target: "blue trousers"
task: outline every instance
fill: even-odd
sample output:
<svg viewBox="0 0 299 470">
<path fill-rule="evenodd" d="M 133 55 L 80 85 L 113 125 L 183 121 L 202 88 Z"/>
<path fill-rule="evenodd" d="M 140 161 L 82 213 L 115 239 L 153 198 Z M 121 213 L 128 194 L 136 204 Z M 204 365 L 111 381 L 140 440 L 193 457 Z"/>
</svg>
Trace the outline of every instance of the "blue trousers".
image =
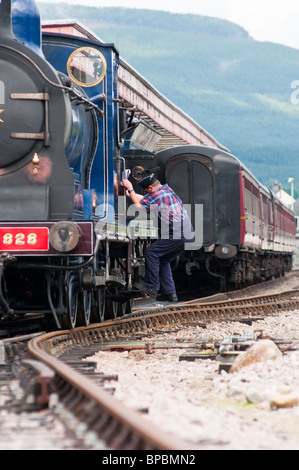
<svg viewBox="0 0 299 470">
<path fill-rule="evenodd" d="M 184 250 L 184 241 L 178 240 L 159 239 L 147 248 L 145 258 L 145 279 L 146 287 L 152 290 L 168 295 L 176 292 L 176 290 L 170 264 L 178 255 L 178 254 Z"/>
</svg>

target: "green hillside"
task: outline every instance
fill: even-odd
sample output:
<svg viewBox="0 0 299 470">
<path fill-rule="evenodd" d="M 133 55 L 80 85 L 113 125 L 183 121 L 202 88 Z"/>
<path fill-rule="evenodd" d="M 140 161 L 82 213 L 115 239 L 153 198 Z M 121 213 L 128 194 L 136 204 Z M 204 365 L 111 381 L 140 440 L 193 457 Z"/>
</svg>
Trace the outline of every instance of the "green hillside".
<svg viewBox="0 0 299 470">
<path fill-rule="evenodd" d="M 299 119 L 299 106 L 291 103 L 291 83 L 299 78 L 299 50 L 271 43 L 254 41 L 243 28 L 228 21 L 196 15 L 185 15 L 147 10 L 116 8 L 96 8 L 80 6 L 72 7 L 66 4 L 54 5 L 39 4 L 42 19 L 75 18 L 89 27 L 105 41 L 114 42 L 123 57 L 167 97 L 186 112 L 247 165 L 262 182 L 270 184 L 272 180 L 277 180 L 287 187 L 287 179 L 292 175 L 299 191 L 299 141 L 298 137 Z"/>
</svg>

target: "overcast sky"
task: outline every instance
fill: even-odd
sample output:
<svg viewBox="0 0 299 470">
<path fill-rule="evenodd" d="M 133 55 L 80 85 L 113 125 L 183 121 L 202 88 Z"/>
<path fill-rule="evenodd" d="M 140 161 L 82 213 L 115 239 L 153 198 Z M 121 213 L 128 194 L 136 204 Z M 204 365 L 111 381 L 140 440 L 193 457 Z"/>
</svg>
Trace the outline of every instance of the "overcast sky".
<svg viewBox="0 0 299 470">
<path fill-rule="evenodd" d="M 48 4 L 57 3 L 82 4 L 88 6 L 110 6 L 112 7 L 119 6 L 131 8 L 141 8 L 148 9 L 163 10 L 180 13 L 193 13 L 202 15 L 213 16 L 230 20 L 244 27 L 254 39 L 279 43 L 299 49 L 299 0 L 285 0 L 281 1 L 275 0 L 185 0 L 181 1 L 167 0 L 37 0 Z"/>
</svg>

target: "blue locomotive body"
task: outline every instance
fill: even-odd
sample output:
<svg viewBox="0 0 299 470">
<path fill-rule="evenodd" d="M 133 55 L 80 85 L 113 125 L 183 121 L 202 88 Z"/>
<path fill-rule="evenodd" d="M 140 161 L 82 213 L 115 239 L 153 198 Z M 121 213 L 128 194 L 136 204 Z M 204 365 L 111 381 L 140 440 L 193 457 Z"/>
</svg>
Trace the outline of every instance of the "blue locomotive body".
<svg viewBox="0 0 299 470">
<path fill-rule="evenodd" d="M 114 45 L 95 40 L 47 32 L 42 36 L 39 13 L 33 0 L 1 0 L 0 5 L 0 111 L 1 115 L 0 202 L 3 209 L 0 219 L 0 313 L 2 318 L 11 320 L 14 316 L 42 310 L 47 313 L 54 326 L 72 328 L 77 324 L 84 325 L 127 310 L 133 297 L 132 239 L 126 234 L 125 197 L 120 205 L 121 179 L 125 168 L 122 148 L 120 144 L 118 82 L 119 55 Z M 135 258 L 134 269 L 138 271 L 138 262 Z M 122 222 L 118 220 L 120 206 Z"/>
<path fill-rule="evenodd" d="M 87 39 L 52 33 L 43 34 L 43 51 L 47 61 L 58 71 L 76 81 L 74 85 L 88 101 L 80 104 L 80 99 L 72 101 L 71 129 L 66 146 L 66 155 L 70 166 L 74 173 L 75 183 L 75 192 L 74 213 L 75 217 L 89 219 L 94 217 L 105 222 L 113 222 L 113 218 L 117 211 L 117 175 L 120 158 L 120 153 L 118 131 L 118 105 L 117 72 L 119 57 L 114 45 L 101 43 Z M 101 82 L 96 74 L 92 77 L 86 78 L 88 71 L 83 69 L 92 67 L 92 74 L 95 61 L 100 61 L 103 69 Z M 78 61 L 77 68 L 78 79 L 71 74 L 71 62 Z M 90 102 L 94 103 L 99 109 L 90 109 Z M 86 54 L 90 54 L 90 59 L 86 59 Z"/>
<path fill-rule="evenodd" d="M 74 175 L 74 219 L 97 219 L 112 223 L 117 215 L 118 172 L 121 162 L 119 145 L 118 124 L 118 105 L 117 72 L 119 61 L 119 55 L 114 45 L 77 37 L 52 33 L 41 34 L 41 25 L 39 13 L 34 0 L 12 0 L 12 25 L 14 34 L 18 40 L 43 57 L 59 73 L 61 81 L 69 86 L 68 80 L 72 79 L 72 86 L 77 92 L 79 96 L 72 96 L 67 111 L 66 121 L 64 130 L 65 150 L 68 163 Z M 75 72 L 72 76 L 72 69 L 75 62 Z M 91 104 L 95 105 L 94 109 Z"/>
<path fill-rule="evenodd" d="M 28 47 L 33 50 L 40 55 L 42 55 L 41 42 L 41 26 L 40 15 L 37 7 L 35 3 L 30 0 L 12 0 L 12 29 L 14 34 L 17 39 Z"/>
</svg>

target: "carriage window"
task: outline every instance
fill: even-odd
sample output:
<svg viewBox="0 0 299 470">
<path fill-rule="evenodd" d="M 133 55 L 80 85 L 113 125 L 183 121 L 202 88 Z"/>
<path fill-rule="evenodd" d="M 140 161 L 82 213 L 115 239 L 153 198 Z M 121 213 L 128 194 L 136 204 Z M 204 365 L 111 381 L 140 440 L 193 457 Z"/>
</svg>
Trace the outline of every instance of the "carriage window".
<svg viewBox="0 0 299 470">
<path fill-rule="evenodd" d="M 252 196 L 250 192 L 246 190 L 245 191 L 245 208 L 251 215 L 252 211 Z"/>
<path fill-rule="evenodd" d="M 67 64 L 67 68 L 68 74 L 72 80 L 77 84 L 83 87 L 89 87 L 94 86 L 100 83 L 106 75 L 107 65 L 105 58 L 101 52 L 94 48 L 88 47 L 83 47 L 74 51 L 69 58 Z"/>
</svg>

